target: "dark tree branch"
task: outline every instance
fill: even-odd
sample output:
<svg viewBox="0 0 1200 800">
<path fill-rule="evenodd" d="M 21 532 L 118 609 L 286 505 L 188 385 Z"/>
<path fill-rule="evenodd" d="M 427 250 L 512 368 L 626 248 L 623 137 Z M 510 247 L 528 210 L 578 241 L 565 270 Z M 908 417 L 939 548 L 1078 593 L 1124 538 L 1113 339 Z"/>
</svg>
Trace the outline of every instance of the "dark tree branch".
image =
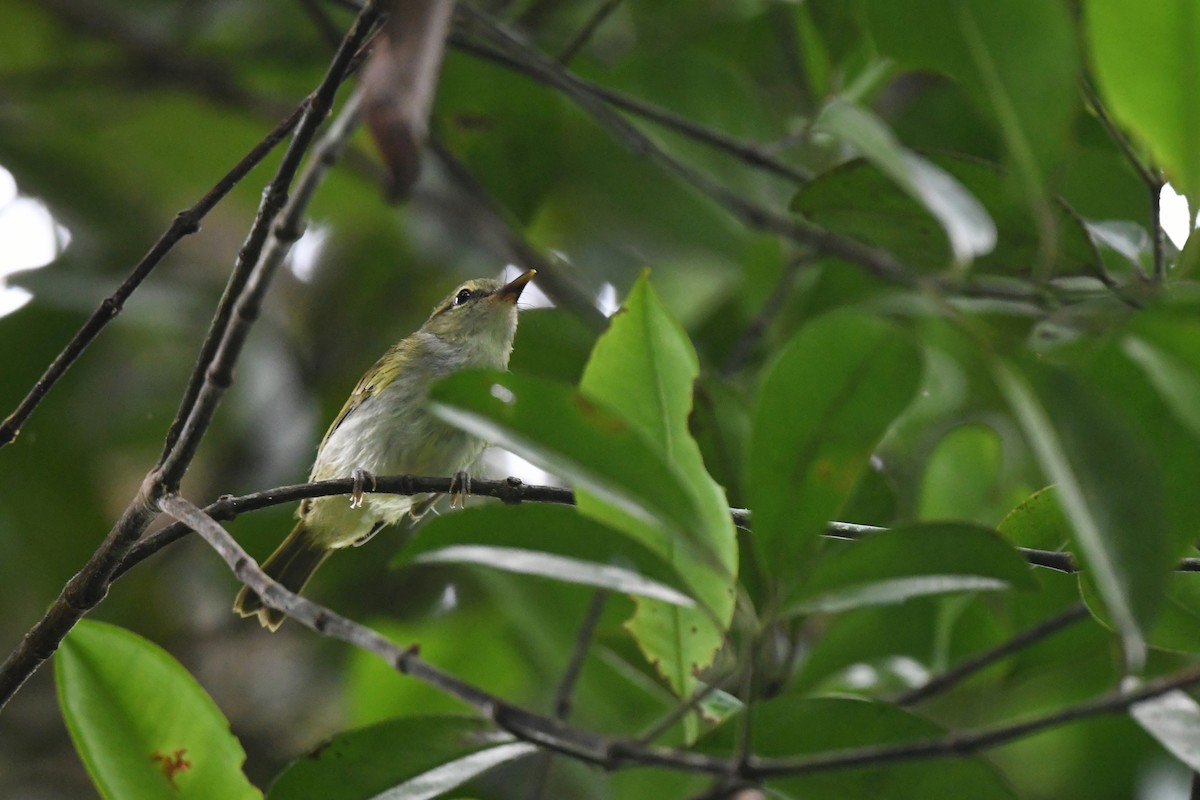
<svg viewBox="0 0 1200 800">
<path fill-rule="evenodd" d="M 912 705 L 927 700 L 952 688 L 970 676 L 1008 657 L 1089 616 L 1089 611 L 1083 603 L 1079 603 L 1068 610 L 1022 632 L 993 648 L 968 659 L 951 669 L 933 677 L 922 685 L 900 695 L 892 701 L 899 705 Z"/>
<path fill-rule="evenodd" d="M 175 419 L 168 433 L 165 447 L 152 479 L 165 491 L 174 491 L 188 468 L 226 390 L 233 383 L 233 370 L 279 260 L 261 258 L 273 233 L 278 246 L 286 249 L 300 235 L 293 224 L 272 228 L 288 201 L 288 189 L 306 153 L 332 106 L 337 89 L 349 73 L 359 47 L 366 41 L 378 18 L 375 4 L 368 3 L 343 40 L 321 83 L 309 98 L 306 110 L 272 180 L 265 191 L 257 214 L 242 248 L 201 350 Z M 302 204 L 293 204 L 296 213 L 284 216 L 293 220 L 304 212 Z"/>
<path fill-rule="evenodd" d="M 265 603 L 318 633 L 374 653 L 396 669 L 470 705 L 499 728 L 524 741 L 611 770 L 636 766 L 656 766 L 689 772 L 757 781 L 771 778 L 841 769 L 973 754 L 1037 732 L 1097 715 L 1122 712 L 1139 702 L 1200 683 L 1200 667 L 1195 667 L 1146 683 L 1135 689 L 1119 689 L 1084 703 L 1030 719 L 959 734 L 907 743 L 860 747 L 792 757 L 771 758 L 715 756 L 676 748 L 651 746 L 636 740 L 603 736 L 511 704 L 420 659 L 416 644 L 403 649 L 374 631 L 290 591 L 271 580 L 219 524 L 187 500 L 171 493 L 158 499 L 160 508 L 196 530 L 241 580 L 259 594 Z"/>
<path fill-rule="evenodd" d="M 775 157 L 767 148 L 757 143 L 746 141 L 701 124 L 689 118 L 642 99 L 591 82 L 567 72 L 581 89 L 610 105 L 728 154 L 752 166 L 797 183 L 804 183 L 810 178 L 808 173 Z M 559 85 L 544 72 L 530 67 L 524 60 L 507 55 L 503 50 L 476 42 L 462 35 L 454 34 L 449 41 L 455 49 L 519 72 L 547 86 L 562 89 Z"/>
<path fill-rule="evenodd" d="M 596 9 L 582 27 L 557 56 L 557 61 L 565 66 L 586 46 L 596 31 L 620 4 L 623 0 L 602 0 Z"/>
<path fill-rule="evenodd" d="M 374 5 L 368 5 L 355 21 L 317 90 L 305 101 L 292 141 L 264 196 L 263 203 L 231 277 L 197 365 L 189 391 L 174 422 L 160 464 L 148 474 L 139 491 L 84 567 L 71 578 L 45 615 L 25 635 L 0 667 L 0 711 L 28 677 L 49 657 L 76 622 L 103 599 L 118 566 L 157 513 L 157 498 L 179 483 L 223 393 L 232 380 L 232 368 L 266 285 L 263 275 L 251 275 L 270 228 L 287 196 L 287 190 L 303 155 L 329 111 L 337 86 L 345 79 L 360 45 L 365 41 L 377 17 Z"/>
</svg>

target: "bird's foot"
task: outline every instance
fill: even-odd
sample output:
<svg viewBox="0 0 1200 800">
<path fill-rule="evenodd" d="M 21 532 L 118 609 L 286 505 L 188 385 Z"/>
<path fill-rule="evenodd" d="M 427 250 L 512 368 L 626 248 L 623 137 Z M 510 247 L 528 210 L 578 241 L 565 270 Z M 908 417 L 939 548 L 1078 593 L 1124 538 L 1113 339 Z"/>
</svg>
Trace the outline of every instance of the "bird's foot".
<svg viewBox="0 0 1200 800">
<path fill-rule="evenodd" d="M 364 501 L 364 487 L 369 480 L 372 491 L 377 487 L 375 476 L 370 472 L 361 468 L 357 468 L 352 471 L 353 485 L 350 500 L 351 508 L 361 508 Z"/>
<path fill-rule="evenodd" d="M 450 491 L 451 501 L 450 506 L 452 509 L 458 506 L 465 508 L 465 498 L 471 491 L 471 478 L 468 472 L 464 471 L 459 471 L 454 476 L 451 482 Z"/>
</svg>

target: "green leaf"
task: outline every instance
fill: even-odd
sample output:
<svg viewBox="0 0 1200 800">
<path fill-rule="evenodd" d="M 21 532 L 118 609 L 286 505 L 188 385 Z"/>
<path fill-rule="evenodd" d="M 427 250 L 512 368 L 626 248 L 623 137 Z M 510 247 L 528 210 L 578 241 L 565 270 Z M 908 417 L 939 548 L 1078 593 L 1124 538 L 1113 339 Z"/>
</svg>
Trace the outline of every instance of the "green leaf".
<svg viewBox="0 0 1200 800">
<path fill-rule="evenodd" d="M 843 313 L 822 317 L 806 325 L 787 346 L 766 375 L 753 420 L 748 476 L 745 482 L 753 518 L 755 546 L 762 569 L 781 586 L 799 578 L 820 535 L 853 490 L 873 450 L 891 424 L 912 399 L 920 378 L 921 364 L 918 350 L 895 326 L 878 319 Z"/>
<path fill-rule="evenodd" d="M 394 562 L 471 564 L 641 596 L 677 605 L 694 606 L 685 584 L 659 555 L 607 527 L 582 516 L 576 509 L 564 506 L 527 504 L 514 507 L 491 505 L 472 508 L 431 519 Z"/>
<path fill-rule="evenodd" d="M 515 372 L 572 383 L 579 381 L 596 337 L 579 318 L 576 314 L 557 308 L 522 310 L 509 368 Z"/>
<path fill-rule="evenodd" d="M 992 251 L 996 244 L 996 227 L 987 211 L 969 190 L 948 173 L 932 162 L 903 147 L 883 122 L 863 108 L 841 100 L 835 100 L 824 106 L 813 126 L 853 145 L 856 149 L 937 219 L 947 236 L 955 264 L 967 264 L 976 257 Z"/>
<path fill-rule="evenodd" d="M 737 569 L 736 537 L 724 491 L 707 472 L 699 448 L 687 427 L 693 404 L 693 384 L 699 371 L 696 355 L 685 332 L 668 313 L 644 273 L 594 349 L 579 387 L 586 396 L 619 413 L 635 427 L 677 473 L 683 476 L 694 506 L 702 513 L 702 522 L 692 533 L 715 559 L 700 559 L 676 537 L 648 527 L 585 489 L 577 494 L 581 511 L 627 532 L 661 554 L 687 580 L 694 596 L 709 610 L 686 609 L 637 598 L 637 612 L 627 625 L 643 652 L 680 696 L 692 691 L 697 672 L 709 665 L 722 643 L 734 609 L 734 579 Z"/>
<path fill-rule="evenodd" d="M 1162 604 L 1152 626 L 1146 633 L 1147 645 L 1153 649 L 1170 652 L 1190 654 L 1200 654 L 1200 577 L 1194 573 L 1173 572 L 1164 579 Z M 1100 624 L 1112 631 L 1115 627 L 1099 596 L 1094 583 L 1085 575 L 1080 578 L 1080 594 L 1094 617 Z"/>
<path fill-rule="evenodd" d="M 582 488 L 586 488 L 622 517 L 636 521 L 648 529 L 665 531 L 679 541 L 694 545 L 700 558 L 706 556 L 708 543 L 700 539 L 709 523 L 699 511 L 684 476 L 668 462 L 627 421 L 563 384 L 530 376 L 484 371 L 463 371 L 441 382 L 431 391 L 431 411 L 446 422 L 497 444 Z"/>
<path fill-rule="evenodd" d="M 947 237 L 928 210 L 899 188 L 877 165 L 859 158 L 822 173 L 803 186 L 793 200 L 792 209 L 823 226 L 889 249 L 906 263 L 923 270 L 941 270 L 953 256 Z M 954 178 L 981 203 L 999 230 L 999 241 L 992 250 L 976 259 L 973 271 L 1027 276 L 1042 255 L 1041 232 L 1029 217 L 1028 208 L 1015 202 L 1009 183 L 1002 170 L 980 160 L 941 154 L 928 156 L 928 162 Z M 1054 275 L 1094 274 L 1097 264 L 1086 227 L 1061 205 L 1052 209 L 1058 238 L 1052 269 Z"/>
<path fill-rule="evenodd" d="M 1170 569 L 1173 556 L 1157 468 L 1144 447 L 1100 399 L 1064 371 L 1028 366 L 1022 375 L 1007 365 L 995 364 L 996 379 L 1044 472 L 1057 484 L 1059 498 L 1073 529 L 1075 549 L 1091 574 L 1120 635 L 1129 669 L 1137 671 L 1145 661 L 1145 635 L 1162 600 L 1162 578 Z"/>
<path fill-rule="evenodd" d="M 929 457 L 921 484 L 919 517 L 925 519 L 945 519 L 968 520 L 992 525 L 1009 505 L 995 495 L 1002 484 L 1002 444 L 999 436 L 991 427 L 977 424 L 959 426 L 947 432 L 938 443 Z"/>
<path fill-rule="evenodd" d="M 528 702 L 537 697 L 541 675 L 527 641 L 520 641 L 506 626 L 497 625 L 494 609 L 459 606 L 444 614 L 426 614 L 412 620 L 377 619 L 369 620 L 370 627 L 403 646 L 418 644 L 423 658 L 443 669 L 488 691 L 516 702 Z M 343 685 L 345 694 L 343 706 L 352 725 L 370 725 L 396 716 L 453 714 L 469 710 L 467 704 L 430 686 L 403 675 L 373 654 L 356 649 L 351 651 Z"/>
<path fill-rule="evenodd" d="M 1200 326 L 1195 319 L 1173 317 L 1166 319 L 1151 317 L 1135 321 L 1131 333 L 1120 342 L 1123 353 L 1136 364 L 1169 408 L 1194 437 L 1200 439 L 1200 356 L 1195 345 L 1200 339 Z"/>
<path fill-rule="evenodd" d="M 1065 549 L 1069 541 L 1071 531 L 1069 522 L 1063 512 L 1056 486 L 1050 486 L 1036 492 L 1006 515 L 998 527 L 998 531 L 1009 541 L 1016 546 L 1056 551 Z"/>
<path fill-rule="evenodd" d="M 959 523 L 928 523 L 896 528 L 878 533 L 848 546 L 818 563 L 795 604 L 788 608 L 789 613 L 834 612 L 867 606 L 899 603 L 918 596 L 970 591 L 990 591 L 1035 587 L 1029 567 L 1023 558 L 990 529 Z"/>
<path fill-rule="evenodd" d="M 1196 202 L 1200 195 L 1200 151 L 1196 146 L 1196 131 L 1200 129 L 1200 110 L 1194 101 L 1194 88 L 1200 84 L 1200 10 L 1192 0 L 1162 0 L 1149 4 L 1128 3 L 1120 0 L 1090 0 L 1085 5 L 1085 19 L 1099 91 L 1115 118 L 1147 145 L 1157 162 L 1166 170 L 1176 188 Z"/>
<path fill-rule="evenodd" d="M 426 800 L 442 795 L 497 765 L 532 754 L 537 748 L 531 744 L 514 742 L 511 736 L 496 731 L 489 722 L 471 717 L 447 716 L 407 716 L 338 735 L 289 765 L 273 783 L 267 796 L 271 800 Z"/>
<path fill-rule="evenodd" d="M 939 738 L 947 732 L 933 724 L 894 706 L 854 699 L 782 696 L 754 705 L 751 723 L 751 751 L 761 757 L 793 757 L 861 747 L 882 746 Z M 981 756 L 948 759 L 920 760 L 879 765 L 869 763 L 855 768 L 815 772 L 811 774 L 770 780 L 766 783 L 772 797 L 812 800 L 883 797 L 893 800 L 919 800 L 947 796 L 945 787 L 953 787 L 953 796 L 995 800 L 1015 798 L 1002 775 Z M 740 714 L 717 728 L 697 744 L 703 751 L 727 754 L 736 752 Z"/>
<path fill-rule="evenodd" d="M 907 67 L 940 71 L 957 79 L 997 123 L 1008 149 L 1009 159 L 1031 200 L 1044 194 L 1044 177 L 1057 162 L 1066 143 L 1069 124 L 1078 102 L 1076 85 L 1079 69 L 1078 44 L 1065 6 L 1036 0 L 925 0 L 917 7 L 888 0 L 867 0 L 866 9 L 874 40 L 882 53 L 898 59 Z"/>
<path fill-rule="evenodd" d="M 247 798 L 262 797 L 240 770 L 246 755 L 218 707 L 188 672 L 163 649 L 129 631 L 112 625 L 82 620 L 64 640 L 54 659 L 59 700 L 71 737 L 91 777 L 104 797 L 114 800 L 135 800 L 139 798 Z"/>
</svg>

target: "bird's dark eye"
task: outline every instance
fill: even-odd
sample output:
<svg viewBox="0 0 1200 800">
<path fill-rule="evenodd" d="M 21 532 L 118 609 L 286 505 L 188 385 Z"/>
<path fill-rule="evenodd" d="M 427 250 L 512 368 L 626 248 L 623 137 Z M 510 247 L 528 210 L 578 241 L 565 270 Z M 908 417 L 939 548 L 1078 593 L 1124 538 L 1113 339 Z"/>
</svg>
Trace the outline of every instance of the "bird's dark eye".
<svg viewBox="0 0 1200 800">
<path fill-rule="evenodd" d="M 455 298 L 455 305 L 462 305 L 472 298 L 473 294 L 471 290 L 464 288 L 458 292 Z"/>
</svg>

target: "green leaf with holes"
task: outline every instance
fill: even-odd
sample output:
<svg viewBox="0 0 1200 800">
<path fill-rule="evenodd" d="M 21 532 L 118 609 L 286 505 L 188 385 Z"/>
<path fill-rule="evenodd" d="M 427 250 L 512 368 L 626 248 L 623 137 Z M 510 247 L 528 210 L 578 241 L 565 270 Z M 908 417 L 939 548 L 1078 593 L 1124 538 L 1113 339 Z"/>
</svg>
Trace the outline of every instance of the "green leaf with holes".
<svg viewBox="0 0 1200 800">
<path fill-rule="evenodd" d="M 629 533 L 661 556 L 685 579 L 704 608 L 690 609 L 639 598 L 637 610 L 628 627 L 645 655 L 680 695 L 692 691 L 696 673 L 708 665 L 721 645 L 734 609 L 734 579 L 737 569 L 736 537 L 724 491 L 710 476 L 688 426 L 693 407 L 693 385 L 699 373 L 697 357 L 687 334 L 669 313 L 644 273 L 592 352 L 579 388 L 586 396 L 616 411 L 646 439 L 675 472 L 683 476 L 694 506 L 701 511 L 701 524 L 691 533 L 703 546 L 702 554 L 666 532 L 648 527 L 585 489 L 577 496 L 581 511 Z"/>
</svg>

